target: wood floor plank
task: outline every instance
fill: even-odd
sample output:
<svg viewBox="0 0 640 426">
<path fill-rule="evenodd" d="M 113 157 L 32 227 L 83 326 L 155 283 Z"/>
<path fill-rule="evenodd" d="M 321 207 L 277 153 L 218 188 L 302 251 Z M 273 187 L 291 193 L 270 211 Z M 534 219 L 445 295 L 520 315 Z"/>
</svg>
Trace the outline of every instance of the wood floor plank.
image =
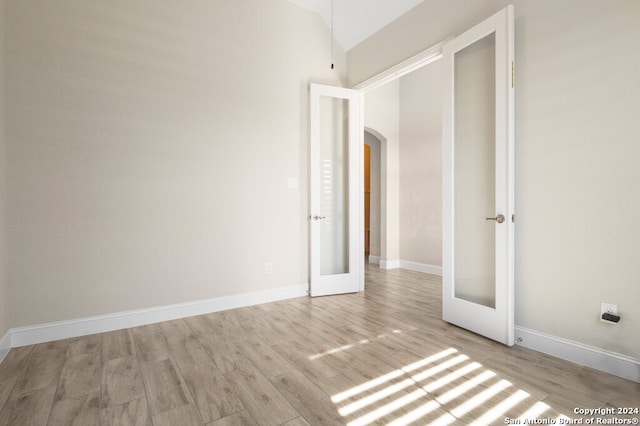
<svg viewBox="0 0 640 426">
<path fill-rule="evenodd" d="M 48 423 L 52 425 L 85 426 L 95 425 L 100 426 L 100 394 L 98 390 L 90 393 L 63 399 L 56 399 L 52 408 Z"/>
<path fill-rule="evenodd" d="M 245 358 L 234 342 L 226 336 L 219 334 L 221 335 L 215 335 L 205 338 L 199 338 L 199 341 L 209 356 L 220 370 L 223 374 L 234 370 L 244 362 Z"/>
<path fill-rule="evenodd" d="M 99 353 L 95 352 L 90 352 L 85 354 L 69 357 L 67 358 L 61 374 L 56 395 L 56 399 L 67 399 L 91 393 L 95 393 L 99 394 L 100 390 L 101 374 L 101 358 Z"/>
<path fill-rule="evenodd" d="M 162 333 L 166 336 L 181 335 L 186 335 L 191 334 L 191 331 L 184 319 L 176 319 L 178 320 L 166 321 L 160 323 Z"/>
<path fill-rule="evenodd" d="M 103 425 L 142 426 L 151 426 L 151 419 L 147 405 L 146 398 L 137 398 L 119 405 L 115 405 L 110 407 L 102 408 L 100 413 L 101 423 Z"/>
<path fill-rule="evenodd" d="M 144 363 L 169 359 L 172 356 L 171 351 L 164 334 L 152 332 L 154 333 L 134 334 L 134 339 L 136 346 L 136 352 L 139 360 Z"/>
<path fill-rule="evenodd" d="M 213 336 L 221 334 L 222 330 L 218 327 L 217 322 L 215 319 L 214 314 L 208 315 L 201 315 L 185 318 L 184 321 L 187 325 L 191 331 L 198 339 L 202 339 L 209 338 Z"/>
<path fill-rule="evenodd" d="M 142 378 L 137 359 L 133 356 L 109 360 L 103 364 L 101 386 L 101 406 L 104 408 L 123 404 L 132 400 L 146 397 L 145 394 Z"/>
<path fill-rule="evenodd" d="M 193 401 L 173 360 L 169 359 L 150 362 L 141 364 L 141 369 L 150 411 L 152 416 L 169 411 L 191 404 Z"/>
<path fill-rule="evenodd" d="M 182 370 L 185 382 L 194 400 L 205 423 L 211 422 L 241 411 L 245 409 L 244 405 L 215 365 L 211 362 L 208 364 L 201 364 Z"/>
<path fill-rule="evenodd" d="M 70 357 L 92 353 L 100 353 L 102 345 L 102 336 L 99 334 L 90 335 L 76 338 L 70 340 L 67 351 L 67 356 Z"/>
<path fill-rule="evenodd" d="M 17 378 L 23 371 L 27 364 L 27 360 L 34 346 L 24 346 L 22 347 L 12 348 L 0 364 L 0 382 L 7 382 L 15 381 Z"/>
<path fill-rule="evenodd" d="M 9 398 L 13 389 L 14 386 L 17 379 L 14 379 L 16 378 L 6 381 L 0 382 L 0 411 L 1 411 L 5 403 Z"/>
<path fill-rule="evenodd" d="M 199 414 L 195 404 L 186 404 L 188 405 L 181 406 L 172 410 L 160 413 L 152 416 L 153 426 L 174 426 L 178 425 L 191 426 L 199 426 L 204 424 Z"/>
<path fill-rule="evenodd" d="M 326 362 L 327 352 L 317 351 L 312 348 L 307 347 L 296 341 L 290 341 L 271 346 L 274 350 L 291 363 L 301 372 L 312 379 L 325 378 L 336 376 L 339 372 Z"/>
<path fill-rule="evenodd" d="M 135 347 L 132 334 L 130 329 L 124 329 L 111 332 L 103 333 L 102 336 L 102 356 L 103 362 L 114 359 L 128 357 L 136 354 Z"/>
<path fill-rule="evenodd" d="M 279 425 L 300 415 L 294 408 L 256 368 L 250 365 L 238 367 L 239 368 L 224 375 L 225 379 L 231 384 L 234 390 L 242 401 L 244 405 L 254 418 L 261 425 Z"/>
<path fill-rule="evenodd" d="M 295 370 L 291 370 L 272 379 L 273 384 L 278 390 L 293 406 L 304 418 L 314 424 L 326 425 L 339 424 L 343 423 L 344 419 L 338 413 L 336 405 L 332 403 L 329 396 L 305 376 L 301 373 Z"/>
<path fill-rule="evenodd" d="M 212 362 L 212 360 L 208 353 L 198 340 L 193 334 L 175 334 L 167 337 L 167 342 L 168 344 L 174 359 L 182 371 L 194 365 L 205 364 Z"/>
<path fill-rule="evenodd" d="M 300 417 L 299 417 L 282 424 L 284 425 L 281 426 L 310 426 L 310 423 L 305 420 L 304 418 Z"/>
<path fill-rule="evenodd" d="M 50 349 L 42 350 L 35 350 L 30 353 L 25 367 L 13 389 L 13 393 L 18 394 L 28 393 L 34 390 L 42 388 L 55 387 L 60 377 L 66 358 L 66 344 L 64 347 L 60 346 L 49 346 Z"/>
<path fill-rule="evenodd" d="M 236 413 L 213 422 L 207 424 L 207 426 L 257 426 L 258 424 L 256 421 L 247 410 L 243 410 L 243 411 Z M 288 423 L 284 423 L 283 426 L 287 424 Z"/>
<path fill-rule="evenodd" d="M 254 338 L 235 343 L 238 350 L 259 370 L 268 378 L 290 371 L 292 367 L 289 362 L 276 352 L 265 342 L 261 339 Z"/>
<path fill-rule="evenodd" d="M 12 396 L 5 404 L 0 414 L 0 426 L 33 425 L 45 425 L 49 416 L 56 390 L 56 386 L 52 386 L 37 389 L 23 394 L 12 394 Z"/>
</svg>

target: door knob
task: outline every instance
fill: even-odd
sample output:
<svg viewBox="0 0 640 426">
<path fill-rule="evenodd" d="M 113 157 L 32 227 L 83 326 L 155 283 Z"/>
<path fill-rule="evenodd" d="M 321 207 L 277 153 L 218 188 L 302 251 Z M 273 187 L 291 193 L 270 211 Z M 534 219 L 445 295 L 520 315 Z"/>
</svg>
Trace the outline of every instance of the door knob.
<svg viewBox="0 0 640 426">
<path fill-rule="evenodd" d="M 487 217 L 486 220 L 493 220 L 497 222 L 498 223 L 503 223 L 505 219 L 504 215 L 500 214 L 499 214 L 495 217 Z"/>
<path fill-rule="evenodd" d="M 315 220 L 319 220 L 327 218 L 325 217 L 327 216 L 322 216 L 317 215 L 313 216 L 314 221 Z"/>
</svg>

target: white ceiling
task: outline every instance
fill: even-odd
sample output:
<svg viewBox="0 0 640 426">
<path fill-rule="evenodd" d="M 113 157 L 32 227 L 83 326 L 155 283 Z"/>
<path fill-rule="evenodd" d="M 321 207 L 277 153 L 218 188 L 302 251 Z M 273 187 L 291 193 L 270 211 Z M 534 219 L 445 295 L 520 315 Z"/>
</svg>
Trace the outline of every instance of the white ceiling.
<svg viewBox="0 0 640 426">
<path fill-rule="evenodd" d="M 288 0 L 293 3 L 319 14 L 330 29 L 332 25 L 332 2 L 333 4 L 333 23 L 334 37 L 346 52 L 425 0 Z"/>
</svg>

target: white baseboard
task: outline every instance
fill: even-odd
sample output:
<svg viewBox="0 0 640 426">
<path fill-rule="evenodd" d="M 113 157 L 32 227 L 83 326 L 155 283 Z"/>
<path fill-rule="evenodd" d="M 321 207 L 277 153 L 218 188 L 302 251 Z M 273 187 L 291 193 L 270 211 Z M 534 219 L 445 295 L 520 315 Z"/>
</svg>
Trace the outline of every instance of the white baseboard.
<svg viewBox="0 0 640 426">
<path fill-rule="evenodd" d="M 11 332 L 10 330 L 5 333 L 5 334 L 0 340 L 0 363 L 2 362 L 8 353 L 12 346 L 11 345 Z"/>
<path fill-rule="evenodd" d="M 403 269 L 435 275 L 442 276 L 442 266 L 437 266 L 415 262 L 410 261 L 400 260 L 399 263 L 399 267 Z"/>
<path fill-rule="evenodd" d="M 522 327 L 515 326 L 515 337 L 518 345 L 602 371 L 640 383 L 640 359 L 635 358 L 602 349 Z M 518 338 L 523 340 L 518 342 Z"/>
<path fill-rule="evenodd" d="M 368 258 L 368 262 L 371 264 L 378 264 L 379 266 L 381 259 L 380 261 L 380 257 L 378 256 L 369 255 Z"/>
<path fill-rule="evenodd" d="M 379 258 L 379 264 L 381 269 L 396 269 L 400 268 L 418 272 L 421 272 L 435 275 L 442 276 L 442 267 L 421 263 L 411 261 L 401 260 L 384 260 Z M 370 258 L 370 263 L 372 263 L 371 260 L 371 255 Z"/>
<path fill-rule="evenodd" d="M 385 260 L 381 259 L 379 263 L 381 269 L 395 269 L 399 268 L 400 260 Z"/>
<path fill-rule="evenodd" d="M 10 330 L 2 341 L 8 340 L 11 347 L 16 347 L 81 336 L 133 327 L 209 313 L 299 297 L 307 296 L 308 284 L 275 289 L 177 304 L 123 312 L 78 319 L 14 328 Z M 2 346 L 0 346 L 0 356 L 2 353 Z"/>
</svg>

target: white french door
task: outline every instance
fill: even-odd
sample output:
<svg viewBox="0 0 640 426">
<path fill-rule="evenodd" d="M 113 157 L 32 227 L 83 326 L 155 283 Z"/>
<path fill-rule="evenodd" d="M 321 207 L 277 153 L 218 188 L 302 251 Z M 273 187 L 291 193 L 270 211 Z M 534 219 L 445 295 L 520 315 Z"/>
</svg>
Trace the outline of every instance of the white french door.
<svg viewBox="0 0 640 426">
<path fill-rule="evenodd" d="M 443 147 L 443 319 L 449 322 L 508 345 L 514 343 L 514 162 L 514 7 L 510 6 L 443 45 L 444 75 Z"/>
<path fill-rule="evenodd" d="M 362 96 L 360 91 L 311 83 L 310 88 L 310 283 L 310 296 L 318 296 L 356 292 L 363 289 L 364 281 L 363 216 L 361 198 L 360 166 L 363 160 Z"/>
</svg>

